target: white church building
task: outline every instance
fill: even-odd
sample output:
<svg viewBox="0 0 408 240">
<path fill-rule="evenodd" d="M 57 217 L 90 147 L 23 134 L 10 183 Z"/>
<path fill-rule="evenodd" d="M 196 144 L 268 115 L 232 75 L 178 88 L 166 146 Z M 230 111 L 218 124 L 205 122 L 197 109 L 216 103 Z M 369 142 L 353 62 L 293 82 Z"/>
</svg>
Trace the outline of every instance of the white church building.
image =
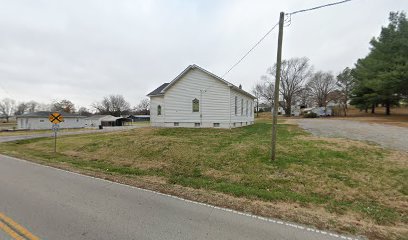
<svg viewBox="0 0 408 240">
<path fill-rule="evenodd" d="M 164 83 L 153 91 L 148 94 L 150 98 L 150 109 L 151 125 L 158 127 L 175 127 L 232 128 L 250 125 L 254 123 L 254 101 L 256 98 L 251 94 L 208 71 L 196 65 L 190 65 L 173 80 L 169 83 Z"/>
</svg>

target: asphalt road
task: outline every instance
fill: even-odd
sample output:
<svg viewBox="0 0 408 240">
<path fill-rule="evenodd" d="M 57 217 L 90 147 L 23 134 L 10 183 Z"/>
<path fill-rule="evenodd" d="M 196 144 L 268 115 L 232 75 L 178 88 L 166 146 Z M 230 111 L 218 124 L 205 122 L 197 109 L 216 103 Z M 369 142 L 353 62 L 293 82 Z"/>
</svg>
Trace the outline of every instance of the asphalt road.
<svg viewBox="0 0 408 240">
<path fill-rule="evenodd" d="M 167 195 L 111 182 L 36 164 L 10 157 L 0 155 L 0 224 L 1 222 L 1 213 L 7 216 L 41 239 L 56 239 L 60 240 L 85 239 L 105 240 L 112 239 L 156 239 L 264 239 L 355 239 L 313 229 L 303 226 L 259 217 L 189 201 Z M 0 229 L 0 239 L 9 235 Z"/>
<path fill-rule="evenodd" d="M 124 131 L 135 128 L 139 128 L 146 127 L 142 125 L 138 126 L 137 125 L 135 126 L 114 127 L 104 127 L 102 130 L 98 129 L 93 129 L 77 131 L 67 132 L 57 132 L 58 136 L 71 135 L 87 134 L 94 133 L 113 132 L 116 131 Z M 20 140 L 39 138 L 46 137 L 54 137 L 54 133 L 38 133 L 30 134 L 27 132 L 28 134 L 26 135 L 3 136 L 0 136 L 0 143 L 3 142 L 8 142 Z"/>
</svg>

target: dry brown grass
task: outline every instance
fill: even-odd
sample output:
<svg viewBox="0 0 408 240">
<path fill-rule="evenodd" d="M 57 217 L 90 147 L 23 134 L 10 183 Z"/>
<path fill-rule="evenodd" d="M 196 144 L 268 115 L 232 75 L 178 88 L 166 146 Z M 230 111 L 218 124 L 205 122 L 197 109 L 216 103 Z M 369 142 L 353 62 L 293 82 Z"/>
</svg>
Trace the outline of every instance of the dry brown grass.
<svg viewBox="0 0 408 240">
<path fill-rule="evenodd" d="M 406 106 L 400 107 L 396 107 L 391 109 L 391 115 L 387 116 L 383 107 L 376 108 L 376 113 L 371 115 L 370 111 L 366 113 L 357 109 L 352 106 L 350 106 L 346 117 L 336 117 L 332 119 L 341 119 L 359 121 L 373 123 L 383 124 L 387 124 L 404 127 L 408 127 L 408 107 Z"/>
<path fill-rule="evenodd" d="M 0 144 L 0 152 L 36 161 L 41 163 L 127 184 L 171 194 L 198 201 L 265 216 L 274 217 L 315 226 L 319 228 L 354 234 L 363 234 L 372 239 L 398 239 L 407 234 L 407 193 L 408 187 L 405 180 L 408 166 L 407 154 L 384 150 L 378 147 L 357 141 L 316 137 L 306 134 L 294 125 L 279 125 L 278 146 L 279 155 L 277 161 L 273 163 L 269 162 L 270 120 L 266 115 L 254 126 L 230 130 L 214 129 L 164 129 L 144 128 L 118 133 L 110 133 L 76 136 L 67 136 L 60 139 L 59 153 L 55 158 L 50 151 L 52 142 L 48 139 L 21 141 L 17 143 Z"/>
</svg>

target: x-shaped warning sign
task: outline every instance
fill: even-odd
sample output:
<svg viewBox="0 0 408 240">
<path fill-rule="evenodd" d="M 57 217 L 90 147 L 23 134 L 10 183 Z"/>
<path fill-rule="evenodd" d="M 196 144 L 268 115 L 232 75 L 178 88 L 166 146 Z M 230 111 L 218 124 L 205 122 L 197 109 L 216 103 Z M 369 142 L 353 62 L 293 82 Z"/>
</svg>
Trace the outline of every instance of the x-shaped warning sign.
<svg viewBox="0 0 408 240">
<path fill-rule="evenodd" d="M 51 114 L 50 113 L 49 120 L 50 122 L 56 124 L 57 124 L 63 121 L 63 117 L 60 113 L 56 112 Z"/>
</svg>

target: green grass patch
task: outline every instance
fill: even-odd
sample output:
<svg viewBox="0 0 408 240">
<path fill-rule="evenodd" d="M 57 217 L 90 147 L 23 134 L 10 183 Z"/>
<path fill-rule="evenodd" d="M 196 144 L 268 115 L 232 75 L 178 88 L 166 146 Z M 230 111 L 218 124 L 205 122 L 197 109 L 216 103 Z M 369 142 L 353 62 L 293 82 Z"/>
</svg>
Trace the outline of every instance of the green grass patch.
<svg viewBox="0 0 408 240">
<path fill-rule="evenodd" d="M 326 141 L 308 137 L 307 133 L 293 125 L 279 124 L 277 138 L 277 160 L 270 162 L 271 126 L 270 121 L 262 120 L 253 125 L 232 129 L 141 128 L 123 132 L 65 136 L 58 138 L 58 154 L 52 154 L 53 138 L 32 139 L 0 144 L 0 153 L 56 164 L 59 163 L 86 170 L 126 176 L 159 176 L 166 179 L 168 184 L 175 184 L 192 188 L 215 191 L 238 197 L 273 202 L 298 203 L 303 206 L 318 206 L 333 214 L 340 215 L 353 214 L 382 225 L 390 225 L 405 221 L 406 217 L 406 209 L 396 203 L 406 200 L 408 170 L 407 166 L 395 165 L 387 160 L 388 152 L 370 145 L 364 146 Z"/>
</svg>

